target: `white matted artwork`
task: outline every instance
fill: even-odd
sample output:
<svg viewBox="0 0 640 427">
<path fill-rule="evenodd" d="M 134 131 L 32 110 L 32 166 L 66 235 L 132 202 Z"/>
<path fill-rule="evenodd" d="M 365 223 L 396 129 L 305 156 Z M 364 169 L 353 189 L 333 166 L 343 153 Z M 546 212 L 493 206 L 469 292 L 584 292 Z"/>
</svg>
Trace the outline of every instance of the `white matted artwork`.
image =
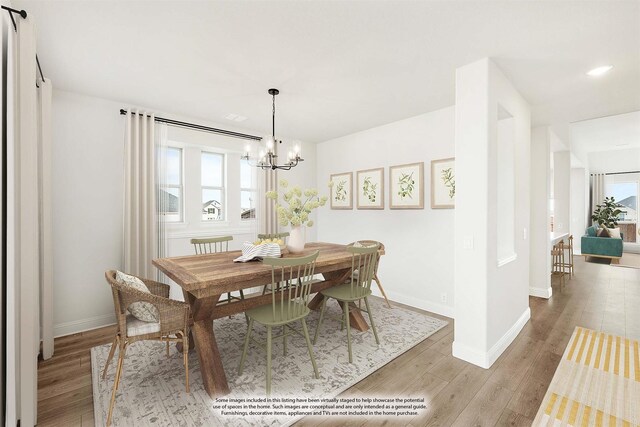
<svg viewBox="0 0 640 427">
<path fill-rule="evenodd" d="M 353 199 L 352 192 L 352 185 L 353 175 L 352 171 L 347 173 L 335 174 L 330 175 L 331 194 L 330 201 L 331 209 L 353 209 L 352 200 Z"/>
<path fill-rule="evenodd" d="M 414 163 L 389 167 L 389 177 L 390 209 L 424 209 L 424 162 Z"/>
<path fill-rule="evenodd" d="M 449 209 L 455 207 L 455 158 L 433 160 L 431 163 L 431 208 L 437 209 L 440 208 Z"/>
<path fill-rule="evenodd" d="M 356 175 L 357 189 L 357 209 L 384 209 L 384 168 L 377 168 L 366 170 L 358 171 Z"/>
</svg>

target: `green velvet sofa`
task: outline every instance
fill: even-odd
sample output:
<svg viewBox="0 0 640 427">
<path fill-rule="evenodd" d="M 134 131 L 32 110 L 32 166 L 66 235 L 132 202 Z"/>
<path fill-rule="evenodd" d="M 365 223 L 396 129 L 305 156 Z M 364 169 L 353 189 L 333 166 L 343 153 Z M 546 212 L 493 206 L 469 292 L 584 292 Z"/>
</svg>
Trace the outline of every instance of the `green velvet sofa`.
<svg viewBox="0 0 640 427">
<path fill-rule="evenodd" d="M 617 238 L 597 237 L 596 233 L 598 227 L 594 225 L 595 226 L 588 227 L 585 235 L 581 237 L 581 254 L 596 257 L 610 258 L 614 261 L 617 261 L 622 256 L 623 248 L 623 238 Z"/>
</svg>

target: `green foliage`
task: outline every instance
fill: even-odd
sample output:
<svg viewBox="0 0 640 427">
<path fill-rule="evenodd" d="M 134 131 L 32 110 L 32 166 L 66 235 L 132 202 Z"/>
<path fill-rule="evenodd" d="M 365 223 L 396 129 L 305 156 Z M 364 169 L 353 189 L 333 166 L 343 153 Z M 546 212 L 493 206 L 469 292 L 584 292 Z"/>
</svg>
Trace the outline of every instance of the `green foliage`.
<svg viewBox="0 0 640 427">
<path fill-rule="evenodd" d="M 593 213 L 592 220 L 602 226 L 609 228 L 613 228 L 618 224 L 619 216 L 624 212 L 619 208 L 623 206 L 616 202 L 615 201 L 614 197 L 605 197 L 604 203 L 596 205 L 596 209 Z"/>
<path fill-rule="evenodd" d="M 412 198 L 412 194 L 415 187 L 415 181 L 413 178 L 413 172 L 409 174 L 402 173 L 398 181 L 398 185 L 399 189 L 398 194 L 402 199 L 407 198 Z"/>
<path fill-rule="evenodd" d="M 449 195 L 450 199 L 453 199 L 455 195 L 455 179 L 452 172 L 452 168 L 446 168 L 448 169 L 443 169 L 441 172 L 443 181 L 445 186 L 449 189 Z"/>
<path fill-rule="evenodd" d="M 280 186 L 283 192 L 282 198 L 283 203 L 278 202 L 279 195 L 277 191 L 270 191 L 265 194 L 267 198 L 276 202 L 275 206 L 279 224 L 283 226 L 291 225 L 292 226 L 306 225 L 310 227 L 314 224 L 309 216 L 312 210 L 325 205 L 327 198 L 326 196 L 319 197 L 317 189 L 305 189 L 304 191 L 296 185 L 287 191 L 288 183 L 286 180 L 280 180 Z"/>
<path fill-rule="evenodd" d="M 345 186 L 346 186 L 347 181 L 346 180 L 342 180 L 337 183 L 337 184 L 334 195 L 334 200 L 337 201 L 346 201 L 347 195 Z"/>
<path fill-rule="evenodd" d="M 368 198 L 371 203 L 375 203 L 376 201 L 377 189 L 377 184 L 372 183 L 371 181 L 371 177 L 366 176 L 365 180 L 364 178 L 362 190 L 363 190 L 363 194 Z"/>
</svg>

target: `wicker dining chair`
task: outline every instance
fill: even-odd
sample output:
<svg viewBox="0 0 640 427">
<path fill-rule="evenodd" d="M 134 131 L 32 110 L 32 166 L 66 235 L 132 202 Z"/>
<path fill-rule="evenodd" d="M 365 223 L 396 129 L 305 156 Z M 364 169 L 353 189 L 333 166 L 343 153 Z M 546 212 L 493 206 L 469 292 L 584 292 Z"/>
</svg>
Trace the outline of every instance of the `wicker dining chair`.
<svg viewBox="0 0 640 427">
<path fill-rule="evenodd" d="M 313 341 L 314 345 L 317 340 L 324 316 L 327 300 L 331 298 L 335 299 L 342 304 L 343 310 L 343 316 L 336 319 L 341 322 L 343 328 L 346 324 L 349 363 L 352 363 L 352 355 L 351 334 L 349 312 L 349 304 L 357 302 L 364 299 L 366 309 L 372 328 L 376 343 L 380 344 L 368 299 L 371 294 L 371 284 L 379 257 L 379 249 L 378 245 L 374 245 L 364 247 L 348 246 L 346 250 L 352 254 L 351 280 L 347 283 L 326 289 L 320 292 L 324 296 L 321 311 Z"/>
<path fill-rule="evenodd" d="M 106 425 L 110 425 L 117 392 L 122 374 L 124 360 L 127 347 L 135 342 L 145 340 L 155 340 L 167 343 L 167 358 L 169 355 L 169 342 L 181 342 L 183 350 L 183 362 L 185 369 L 185 382 L 186 392 L 190 393 L 188 360 L 190 313 L 190 307 L 186 303 L 169 299 L 169 286 L 152 280 L 139 278 L 146 286 L 151 293 L 139 291 L 117 281 L 115 270 L 105 271 L 105 278 L 111 287 L 117 323 L 117 330 L 107 359 L 102 378 L 106 378 L 107 370 L 117 348 L 119 352 L 112 395 L 109 407 Z M 157 308 L 159 316 L 159 322 L 144 322 L 133 317 L 128 311 L 129 306 L 136 302 L 148 302 Z"/>
<path fill-rule="evenodd" d="M 222 236 L 220 237 L 196 239 L 198 238 L 191 239 L 191 243 L 194 247 L 196 254 L 207 254 L 224 252 L 228 252 L 228 242 L 233 240 L 233 236 Z M 233 296 L 231 292 L 227 293 L 226 303 L 230 303 L 233 299 L 244 300 L 244 295 L 243 290 L 239 290 L 240 297 Z M 222 303 L 225 300 L 221 300 Z"/>
<path fill-rule="evenodd" d="M 267 326 L 266 356 L 267 360 L 266 373 L 266 393 L 268 397 L 271 392 L 271 378 L 272 340 L 276 338 L 283 338 L 283 352 L 286 357 L 287 345 L 286 337 L 292 333 L 302 335 L 305 339 L 316 379 L 320 378 L 318 372 L 306 323 L 306 318 L 310 312 L 308 306 L 318 252 L 304 257 L 290 258 L 273 258 L 265 257 L 262 262 L 266 265 L 271 267 L 273 286 L 278 282 L 290 281 L 291 285 L 285 290 L 271 293 L 272 303 L 250 309 L 246 311 L 249 321 L 242 354 L 237 374 L 241 376 L 250 341 L 252 340 L 264 347 L 266 345 L 251 338 L 254 322 Z M 283 327 L 282 335 L 272 336 L 273 327 Z M 302 329 L 302 333 L 290 325 L 296 322 L 300 322 Z"/>
</svg>

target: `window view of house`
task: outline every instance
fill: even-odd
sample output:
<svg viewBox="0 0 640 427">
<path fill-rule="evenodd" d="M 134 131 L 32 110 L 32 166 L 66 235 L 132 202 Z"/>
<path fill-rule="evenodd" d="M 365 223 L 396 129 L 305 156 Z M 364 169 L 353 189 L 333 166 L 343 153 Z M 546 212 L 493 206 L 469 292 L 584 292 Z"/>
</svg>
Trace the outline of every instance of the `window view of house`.
<svg viewBox="0 0 640 427">
<path fill-rule="evenodd" d="M 166 167 L 166 171 L 160 179 L 161 183 L 158 195 L 157 201 L 159 208 L 159 212 L 167 222 L 178 222 L 182 220 L 182 196 L 183 192 L 182 175 L 182 151 L 180 148 L 166 147 L 162 153 Z"/>
<path fill-rule="evenodd" d="M 202 221 L 215 221 L 224 219 L 224 155 L 216 153 L 202 152 L 201 157 L 201 174 L 202 196 Z"/>
</svg>

